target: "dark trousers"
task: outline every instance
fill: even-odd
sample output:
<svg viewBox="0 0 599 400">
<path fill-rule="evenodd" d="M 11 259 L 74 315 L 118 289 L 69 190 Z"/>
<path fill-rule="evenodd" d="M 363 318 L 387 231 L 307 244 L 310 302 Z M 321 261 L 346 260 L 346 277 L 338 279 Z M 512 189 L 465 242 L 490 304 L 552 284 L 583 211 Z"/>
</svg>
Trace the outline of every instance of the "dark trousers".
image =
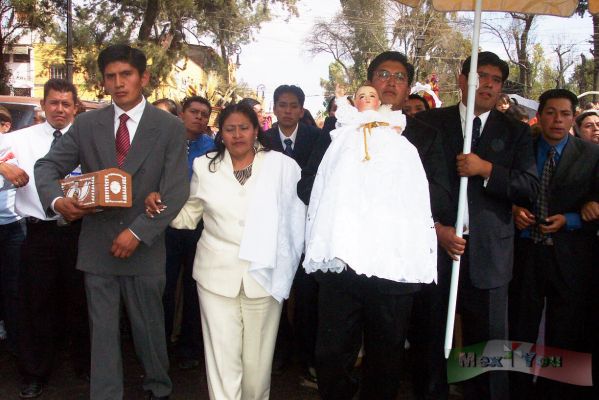
<svg viewBox="0 0 599 400">
<path fill-rule="evenodd" d="M 176 229 L 168 227 L 166 231 L 166 282 L 163 299 L 165 318 L 165 327 L 167 341 L 172 337 L 175 312 L 177 284 L 182 268 L 183 272 L 182 280 L 183 304 L 181 327 L 178 345 L 178 352 L 184 357 L 195 359 L 200 359 L 203 353 L 202 344 L 201 322 L 197 289 L 196 283 L 192 276 L 194 260 L 198 241 L 204 225 L 200 223 L 195 230 Z"/>
<path fill-rule="evenodd" d="M 17 348 L 16 341 L 17 335 L 18 295 L 18 279 L 20 260 L 21 245 L 25 237 L 26 228 L 24 219 L 6 224 L 0 226 L 0 291 L 1 295 L 0 300 L 0 320 L 4 320 L 5 326 L 8 336 L 8 349 L 15 353 Z"/>
<path fill-rule="evenodd" d="M 60 227 L 53 221 L 27 224 L 27 234 L 22 246 L 21 261 L 21 269 L 19 279 L 19 313 L 18 362 L 20 371 L 26 381 L 33 379 L 45 381 L 50 373 L 59 340 L 64 337 L 71 352 L 72 361 L 77 372 L 84 373 L 89 370 L 90 356 L 89 328 L 82 272 L 75 269 L 77 256 L 78 238 L 80 230 L 80 222 Z"/>
<path fill-rule="evenodd" d="M 359 275 L 349 268 L 340 273 L 326 272 L 317 272 L 315 276 L 319 286 L 318 311 L 318 334 L 316 346 L 316 364 L 319 392 L 323 399 L 352 399 L 360 384 L 359 378 L 354 374 L 353 368 L 363 340 L 365 354 L 363 361 L 363 372 L 360 395 L 360 399 L 395 399 L 399 388 L 400 360 L 403 350 L 412 303 L 413 291 L 394 294 L 381 290 L 381 279 Z M 410 284 L 402 284 L 408 288 Z"/>
<path fill-rule="evenodd" d="M 415 293 L 408 339 L 410 343 L 409 360 L 414 390 L 417 399 L 436 400 L 448 399 L 449 393 L 449 387 L 447 381 L 446 360 L 444 356 L 445 327 L 446 323 L 451 272 L 450 264 L 443 253 L 439 253 L 438 272 L 438 283 L 425 284 L 420 292 Z"/>
<path fill-rule="evenodd" d="M 315 279 L 313 274 L 307 274 L 300 264 L 294 279 L 295 299 L 294 322 L 294 328 L 295 336 L 298 348 L 298 355 L 303 368 L 314 367 L 315 365 L 314 355 L 316 343 L 318 320 L 318 284 Z"/>
<path fill-rule="evenodd" d="M 467 245 L 465 252 L 461 258 L 457 308 L 462 318 L 463 344 L 467 346 L 486 341 L 496 339 L 503 340 L 507 339 L 508 284 L 499 287 L 488 289 L 481 289 L 473 285 L 470 276 L 470 268 L 469 261 L 470 253 Z M 509 399 L 509 382 L 507 372 L 492 371 L 464 382 L 464 400 L 477 399 L 488 399 L 492 400 L 503 399 Z M 445 322 L 442 328 L 445 329 Z"/>
<path fill-rule="evenodd" d="M 543 310 L 545 307 L 545 345 L 582 352 L 591 352 L 592 346 L 590 339 L 597 340 L 596 331 L 593 335 L 589 330 L 590 316 L 598 311 L 590 309 L 591 297 L 589 289 L 569 287 L 562 279 L 554 247 L 541 244 L 535 244 L 529 239 L 519 239 L 515 259 L 515 275 L 510 288 L 510 339 L 532 343 L 536 343 Z M 533 398 L 546 399 L 581 399 L 590 398 L 590 389 L 546 380 L 539 378 L 537 385 L 533 385 L 532 377 L 528 375 L 514 374 L 510 377 L 513 384 L 512 399 L 529 399 Z"/>
<path fill-rule="evenodd" d="M 444 346 L 449 293 L 452 269 L 452 261 L 445 255 L 444 250 L 439 249 L 438 276 L 438 284 L 426 285 L 421 292 L 417 293 L 413 313 L 419 313 L 413 319 L 411 346 L 413 372 L 415 392 L 418 399 L 442 400 L 448 398 L 449 394 Z M 489 340 L 507 338 L 507 285 L 491 289 L 481 289 L 474 286 L 471 281 L 469 267 L 469 246 L 461 258 L 457 305 L 456 311 L 462 315 L 463 341 L 465 346 Z M 507 374 L 502 372 L 490 372 L 464 382 L 464 399 L 507 399 L 509 395 Z"/>
</svg>

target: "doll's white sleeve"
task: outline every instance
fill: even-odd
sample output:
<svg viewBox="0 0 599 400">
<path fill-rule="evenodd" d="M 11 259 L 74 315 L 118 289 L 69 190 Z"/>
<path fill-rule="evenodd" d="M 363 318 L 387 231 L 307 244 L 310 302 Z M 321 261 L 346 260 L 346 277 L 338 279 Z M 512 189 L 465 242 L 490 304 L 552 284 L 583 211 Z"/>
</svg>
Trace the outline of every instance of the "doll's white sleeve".
<svg viewBox="0 0 599 400">
<path fill-rule="evenodd" d="M 341 126 L 346 125 L 358 123 L 360 113 L 355 107 L 351 105 L 346 97 L 336 97 L 335 102 L 336 100 L 337 109 L 335 113 L 335 116 L 337 120 L 337 126 Z"/>
</svg>

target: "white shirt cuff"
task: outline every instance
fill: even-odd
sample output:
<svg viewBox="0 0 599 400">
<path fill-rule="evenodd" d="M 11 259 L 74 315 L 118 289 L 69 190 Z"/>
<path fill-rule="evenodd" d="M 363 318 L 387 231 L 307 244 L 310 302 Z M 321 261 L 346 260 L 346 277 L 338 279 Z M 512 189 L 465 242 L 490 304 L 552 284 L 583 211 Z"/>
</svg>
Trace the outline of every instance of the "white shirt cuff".
<svg viewBox="0 0 599 400">
<path fill-rule="evenodd" d="M 50 206 L 53 212 L 58 215 L 62 215 L 56 211 L 54 206 L 55 206 L 56 201 L 64 197 L 58 197 L 56 198 L 52 201 L 51 206 Z"/>
<path fill-rule="evenodd" d="M 129 228 L 128 229 L 137 240 L 141 242 L 141 240 L 136 233 Z"/>
</svg>

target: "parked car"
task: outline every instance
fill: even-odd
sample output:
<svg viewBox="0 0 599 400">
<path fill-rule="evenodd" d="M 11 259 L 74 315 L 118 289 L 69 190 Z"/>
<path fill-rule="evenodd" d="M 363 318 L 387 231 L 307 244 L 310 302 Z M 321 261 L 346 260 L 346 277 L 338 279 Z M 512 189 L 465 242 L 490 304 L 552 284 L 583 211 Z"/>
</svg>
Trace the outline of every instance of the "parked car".
<svg viewBox="0 0 599 400">
<path fill-rule="evenodd" d="M 42 114 L 40 103 L 41 99 L 37 97 L 13 96 L 8 96 L 2 95 L 0 98 L 0 105 L 6 108 L 10 111 L 12 118 L 12 131 L 27 127 L 39 122 L 40 121 L 36 121 L 36 114 L 38 115 Z M 101 108 L 109 104 L 105 103 L 91 101 L 81 100 L 81 103 L 85 111 L 93 109 Z"/>
</svg>

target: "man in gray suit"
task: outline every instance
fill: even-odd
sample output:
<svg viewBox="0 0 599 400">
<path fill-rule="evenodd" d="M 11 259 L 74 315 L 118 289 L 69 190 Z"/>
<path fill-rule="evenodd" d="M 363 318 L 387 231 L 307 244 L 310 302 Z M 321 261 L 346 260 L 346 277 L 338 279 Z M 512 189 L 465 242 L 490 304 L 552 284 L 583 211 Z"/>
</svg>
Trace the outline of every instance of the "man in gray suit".
<svg viewBox="0 0 599 400">
<path fill-rule="evenodd" d="M 85 275 L 85 285 L 91 324 L 91 399 L 121 399 L 123 394 L 122 361 L 120 347 L 119 314 L 121 298 L 126 306 L 131 324 L 136 351 L 145 369 L 144 388 L 152 399 L 168 398 L 173 384 L 169 378 L 162 301 L 165 282 L 165 260 L 164 229 L 183 205 L 189 194 L 183 124 L 178 119 L 147 104 L 141 92 L 150 79 L 146 68 L 146 57 L 140 50 L 124 45 L 113 45 L 103 50 L 97 59 L 106 91 L 112 96 L 113 106 L 79 115 L 74 124 L 45 157 L 37 161 L 35 168 L 37 187 L 42 203 L 48 214 L 59 213 L 69 222 L 83 217 L 77 266 Z M 79 164 L 83 174 L 117 166 L 132 175 L 132 207 L 96 212 L 81 208 L 75 199 L 63 197 L 58 181 Z M 147 194 L 155 191 L 160 192 L 169 207 L 153 219 L 144 215 L 144 200 Z"/>
</svg>

